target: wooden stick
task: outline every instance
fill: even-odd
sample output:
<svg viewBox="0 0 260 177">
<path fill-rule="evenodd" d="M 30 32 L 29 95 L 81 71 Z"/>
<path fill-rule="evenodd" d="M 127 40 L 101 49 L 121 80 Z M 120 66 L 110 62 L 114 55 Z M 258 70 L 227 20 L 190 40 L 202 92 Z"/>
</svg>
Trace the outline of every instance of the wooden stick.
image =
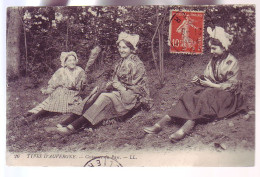
<svg viewBox="0 0 260 177">
<path fill-rule="evenodd" d="M 66 38 L 66 51 L 68 51 L 68 35 L 69 23 L 67 19 L 67 25 Z"/>
<path fill-rule="evenodd" d="M 151 45 L 152 51 L 151 49 L 153 57 L 154 64 L 155 62 L 155 67 L 157 71 L 159 76 L 159 80 L 161 80 L 160 75 L 160 70 L 158 66 L 158 63 L 157 63 L 155 54 L 154 49 L 154 40 L 156 36 L 157 32 L 162 21 L 162 18 L 159 23 L 158 23 L 154 34 L 152 38 Z M 157 13 L 158 14 L 158 11 L 157 9 Z M 159 16 L 157 15 L 157 17 Z"/>
<path fill-rule="evenodd" d="M 161 47 L 161 31 L 159 27 L 158 31 L 158 35 L 159 47 L 159 64 L 160 78 L 160 82 L 161 84 L 162 74 L 162 63 L 161 52 L 162 54 Z"/>
<path fill-rule="evenodd" d="M 161 51 L 161 55 L 162 61 L 161 59 L 162 65 L 161 63 L 162 67 L 162 72 L 161 70 L 162 76 L 162 85 L 164 82 L 164 28 L 166 15 L 164 15 L 162 24 L 161 29 L 162 27 L 161 32 L 161 43 L 162 43 L 161 47 L 162 47 Z"/>
</svg>

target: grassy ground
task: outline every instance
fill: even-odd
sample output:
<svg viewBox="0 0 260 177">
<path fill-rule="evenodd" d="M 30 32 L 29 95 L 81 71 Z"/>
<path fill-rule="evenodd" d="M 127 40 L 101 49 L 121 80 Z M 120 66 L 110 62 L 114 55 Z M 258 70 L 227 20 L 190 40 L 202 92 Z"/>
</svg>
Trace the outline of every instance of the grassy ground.
<svg viewBox="0 0 260 177">
<path fill-rule="evenodd" d="M 173 144 L 168 140 L 169 135 L 178 129 L 180 125 L 170 125 L 157 135 L 148 135 L 144 133 L 143 127 L 153 124 L 163 116 L 185 91 L 192 87 L 190 83 L 191 78 L 196 74 L 201 75 L 209 59 L 205 55 L 201 56 L 178 56 L 178 58 L 173 55 L 165 63 L 166 69 L 165 73 L 166 83 L 164 87 L 160 89 L 157 83 L 157 74 L 153 68 L 146 62 L 150 84 L 151 95 L 154 100 L 154 107 L 148 112 L 141 110 L 123 121 L 116 121 L 112 124 L 98 126 L 92 129 L 85 129 L 77 133 L 67 137 L 62 137 L 58 135 L 47 134 L 44 130 L 45 127 L 55 126 L 56 124 L 65 119 L 68 115 L 60 115 L 50 116 L 36 121 L 28 126 L 20 127 L 16 125 L 19 120 L 19 116 L 23 115 L 26 111 L 35 106 L 47 97 L 40 93 L 40 88 L 45 85 L 50 76 L 43 77 L 44 82 L 37 88 L 31 88 L 26 85 L 26 79 L 22 78 L 14 82 L 9 83 L 7 90 L 7 149 L 11 152 L 40 152 L 60 150 L 61 151 L 78 151 L 119 149 L 128 150 L 158 149 L 177 150 L 209 150 L 218 151 L 226 149 L 231 150 L 243 149 L 250 150 L 254 150 L 255 140 L 255 118 L 253 114 L 249 119 L 245 119 L 239 114 L 230 118 L 197 125 L 191 134 L 179 142 Z M 239 58 L 240 65 L 243 73 L 244 89 L 247 100 L 247 104 L 250 110 L 254 110 L 255 98 L 255 55 L 249 55 Z M 181 61 L 180 57 L 185 57 L 185 61 Z M 92 88 L 96 83 L 91 84 Z"/>
</svg>

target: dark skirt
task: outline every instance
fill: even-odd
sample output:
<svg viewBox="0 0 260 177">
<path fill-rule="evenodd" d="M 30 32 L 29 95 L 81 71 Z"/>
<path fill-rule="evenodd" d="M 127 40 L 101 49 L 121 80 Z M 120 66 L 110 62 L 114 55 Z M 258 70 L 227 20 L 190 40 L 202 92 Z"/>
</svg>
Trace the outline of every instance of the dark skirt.
<svg viewBox="0 0 260 177">
<path fill-rule="evenodd" d="M 168 114 L 169 116 L 178 118 L 191 120 L 205 118 L 209 119 L 210 118 L 221 118 L 230 116 L 240 111 L 245 109 L 244 98 L 242 94 L 237 94 L 220 89 L 216 88 L 202 87 L 198 86 L 193 88 L 192 90 L 188 91 L 181 97 L 179 101 L 176 105 L 172 107 Z"/>
</svg>

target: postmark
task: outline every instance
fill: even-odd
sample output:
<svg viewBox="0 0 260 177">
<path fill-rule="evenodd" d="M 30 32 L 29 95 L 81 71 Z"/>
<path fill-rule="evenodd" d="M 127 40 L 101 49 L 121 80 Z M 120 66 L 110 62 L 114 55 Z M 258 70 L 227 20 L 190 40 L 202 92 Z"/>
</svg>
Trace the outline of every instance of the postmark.
<svg viewBox="0 0 260 177">
<path fill-rule="evenodd" d="M 171 10 L 170 13 L 170 24 L 169 31 L 170 49 L 170 53 L 177 53 L 198 54 L 202 54 L 203 52 L 203 41 L 204 19 L 204 12 L 202 11 L 183 11 Z"/>
<path fill-rule="evenodd" d="M 98 156 L 100 157 L 95 157 L 88 161 L 84 166 L 85 167 L 123 167 L 117 160 L 107 156 Z"/>
</svg>

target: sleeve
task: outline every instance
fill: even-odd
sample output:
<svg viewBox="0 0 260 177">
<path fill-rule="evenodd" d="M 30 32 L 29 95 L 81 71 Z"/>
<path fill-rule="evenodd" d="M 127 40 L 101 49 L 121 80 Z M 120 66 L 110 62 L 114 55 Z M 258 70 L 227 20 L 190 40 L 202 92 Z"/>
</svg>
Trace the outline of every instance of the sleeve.
<svg viewBox="0 0 260 177">
<path fill-rule="evenodd" d="M 79 73 L 76 80 L 76 88 L 79 92 L 80 91 L 84 90 L 87 84 L 87 77 L 85 72 L 81 67 L 80 69 L 81 71 Z"/>
<path fill-rule="evenodd" d="M 58 87 L 63 85 L 63 81 L 62 74 L 63 68 L 61 68 L 57 70 L 53 75 L 50 80 L 49 80 L 47 89 L 49 92 L 50 93 L 51 93 Z"/>
<path fill-rule="evenodd" d="M 138 94 L 144 97 L 145 97 L 150 94 L 149 93 L 148 90 L 146 86 L 147 82 L 146 72 L 144 64 L 142 63 L 138 57 L 139 56 L 134 56 L 134 61 L 130 62 L 128 65 L 130 72 L 128 78 L 127 77 L 128 83 L 126 84 L 126 88 L 132 91 L 134 92 L 132 93 Z M 137 62 L 134 62 L 135 61 Z"/>
<path fill-rule="evenodd" d="M 113 87 L 117 89 L 118 90 L 122 90 L 120 91 L 125 90 L 127 89 L 123 86 L 123 85 L 119 80 L 117 75 L 119 71 L 118 72 L 118 67 L 119 67 L 121 63 L 122 65 L 122 60 L 120 60 L 120 61 L 116 63 L 114 67 L 114 71 L 112 75 L 112 83 Z"/>
<path fill-rule="evenodd" d="M 138 65 L 133 68 L 131 69 L 133 69 L 132 78 L 132 82 L 127 88 L 133 91 L 134 93 L 139 94 L 143 96 L 146 96 L 148 94 L 146 90 L 146 78 L 147 80 L 146 75 L 145 68 L 143 64 L 144 63 L 139 63 Z"/>
<path fill-rule="evenodd" d="M 235 91 L 239 89 L 242 83 L 241 78 L 241 72 L 239 68 L 239 66 L 237 60 L 228 60 L 226 63 L 227 71 L 225 73 L 225 81 L 221 83 L 220 82 L 221 89 L 229 91 Z"/>
<path fill-rule="evenodd" d="M 147 86 L 148 78 L 147 80 L 146 72 L 144 64 L 141 61 L 136 64 L 137 65 L 132 65 L 133 68 L 132 69 L 131 84 L 126 85 L 127 91 L 130 92 L 134 93 L 135 95 L 139 95 L 140 102 L 142 102 L 145 107 L 145 109 L 149 110 L 152 106 L 152 99 L 150 98 L 150 94 L 149 89 Z"/>
<path fill-rule="evenodd" d="M 199 77 L 200 79 L 204 80 L 204 78 L 210 79 L 209 80 L 213 83 L 217 83 L 217 82 L 213 73 L 212 62 L 213 62 L 211 59 L 210 61 L 206 67 L 204 71 L 204 74 Z"/>
<path fill-rule="evenodd" d="M 211 62 L 213 61 L 210 61 L 207 65 L 204 71 L 203 75 L 208 78 L 210 77 L 210 74 L 212 69 L 211 68 Z"/>
<path fill-rule="evenodd" d="M 121 70 L 119 71 L 115 70 L 116 72 L 113 78 L 114 85 L 113 83 L 113 86 L 117 89 L 122 91 L 120 92 L 128 92 L 133 95 L 139 94 L 143 97 L 145 97 L 149 95 L 148 88 L 147 90 L 146 83 L 147 79 L 146 77 L 146 73 L 144 65 L 137 56 L 132 56 L 134 57 L 130 60 L 124 63 L 124 66 L 121 66 Z"/>
<path fill-rule="evenodd" d="M 116 80 L 118 81 L 117 74 L 119 65 L 120 65 L 121 62 L 122 64 L 122 60 L 118 61 L 120 62 L 116 62 L 113 68 L 112 79 L 113 81 Z"/>
</svg>

